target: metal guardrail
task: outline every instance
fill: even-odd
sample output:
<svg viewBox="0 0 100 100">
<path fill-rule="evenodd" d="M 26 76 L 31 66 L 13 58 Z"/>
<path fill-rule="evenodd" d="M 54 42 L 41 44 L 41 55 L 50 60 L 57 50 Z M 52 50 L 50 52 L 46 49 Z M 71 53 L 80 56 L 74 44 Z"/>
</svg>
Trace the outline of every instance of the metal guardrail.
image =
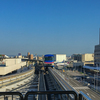
<svg viewBox="0 0 100 100">
<path fill-rule="evenodd" d="M 80 90 L 79 99 L 80 100 L 93 100 L 90 98 L 85 94 L 81 91 Z"/>
<path fill-rule="evenodd" d="M 14 99 L 13 96 L 14 95 L 15 97 L 15 95 L 20 97 L 20 100 L 29 100 L 28 97 L 29 95 L 40 95 L 44 94 L 42 95 L 46 94 L 44 95 L 51 94 L 58 95 L 58 94 L 62 95 L 60 94 L 73 94 L 74 96 L 74 100 L 77 100 L 77 96 L 76 92 L 72 91 L 29 91 L 31 92 L 27 92 L 25 95 L 25 97 L 23 97 L 23 95 L 19 92 L 0 92 L 0 96 L 3 95 L 4 97 L 3 96 L 4 100 L 8 100 L 8 96 L 7 98 L 8 94 L 10 96 L 12 96 L 12 100 Z M 33 100 L 35 100 L 35 96 L 34 96 Z M 7 96 L 6 97 L 6 95 L 7 95 Z M 54 100 L 55 100 L 55 99 L 54 98 Z"/>
<path fill-rule="evenodd" d="M 4 97 L 3 96 L 4 100 L 8 100 L 8 95 L 11 96 L 12 96 L 12 100 L 13 100 L 13 95 L 19 96 L 20 98 L 20 100 L 24 100 L 23 97 L 23 95 L 19 92 L 0 92 L 0 96 L 3 95 Z M 6 97 L 6 95 L 7 95 L 7 96 Z"/>
<path fill-rule="evenodd" d="M 30 95 L 34 95 L 39 94 L 37 95 L 47 94 L 45 95 L 49 94 L 53 94 L 55 95 L 62 94 L 69 94 L 67 95 L 72 94 L 74 95 L 74 100 L 77 100 L 77 96 L 76 92 L 72 91 L 31 91 L 33 92 L 29 91 L 31 92 L 27 92 L 25 96 L 25 99 L 23 100 L 28 100 L 28 96 Z M 34 100 L 36 98 L 32 99 Z M 54 100 L 55 100 L 55 99 L 54 98 Z"/>
</svg>

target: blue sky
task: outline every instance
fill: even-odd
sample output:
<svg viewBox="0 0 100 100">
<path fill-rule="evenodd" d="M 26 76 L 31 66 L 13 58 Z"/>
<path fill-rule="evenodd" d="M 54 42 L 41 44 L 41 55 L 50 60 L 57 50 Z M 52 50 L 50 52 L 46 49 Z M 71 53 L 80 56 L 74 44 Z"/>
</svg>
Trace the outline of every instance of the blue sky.
<svg viewBox="0 0 100 100">
<path fill-rule="evenodd" d="M 93 53 L 94 51 L 94 46 L 99 44 L 99 38 L 100 18 L 100 0 L 0 0 L 0 54 L 15 55 L 17 55 L 19 52 L 25 55 L 29 52 L 33 54 L 43 55 L 44 54 L 50 53 L 54 54 L 57 53 L 61 53 L 65 54 L 69 56 L 75 53 Z"/>
</svg>

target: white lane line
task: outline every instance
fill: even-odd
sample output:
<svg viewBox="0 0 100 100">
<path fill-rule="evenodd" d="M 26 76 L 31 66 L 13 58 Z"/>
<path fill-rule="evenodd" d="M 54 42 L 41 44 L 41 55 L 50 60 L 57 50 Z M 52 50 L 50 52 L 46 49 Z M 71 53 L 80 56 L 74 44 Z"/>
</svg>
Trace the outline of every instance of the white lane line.
<svg viewBox="0 0 100 100">
<path fill-rule="evenodd" d="M 95 96 L 91 94 L 91 97 L 92 95 L 95 99 Z"/>
</svg>

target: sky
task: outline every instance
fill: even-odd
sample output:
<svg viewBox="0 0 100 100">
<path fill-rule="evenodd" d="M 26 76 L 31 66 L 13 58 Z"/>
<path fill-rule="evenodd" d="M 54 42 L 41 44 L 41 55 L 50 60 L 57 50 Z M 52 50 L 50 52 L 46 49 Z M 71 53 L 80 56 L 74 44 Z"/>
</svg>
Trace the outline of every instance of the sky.
<svg viewBox="0 0 100 100">
<path fill-rule="evenodd" d="M 17 53 L 22 53 L 22 55 L 27 55 L 27 52 L 30 52 L 32 54 L 42 55 L 47 54 L 65 54 L 69 56 L 76 53 L 83 53 L 81 54 L 88 53 L 94 53 L 94 47 L 99 44 L 99 38 L 100 18 L 100 0 L 0 0 L 0 54 L 15 55 L 19 54 Z"/>
</svg>

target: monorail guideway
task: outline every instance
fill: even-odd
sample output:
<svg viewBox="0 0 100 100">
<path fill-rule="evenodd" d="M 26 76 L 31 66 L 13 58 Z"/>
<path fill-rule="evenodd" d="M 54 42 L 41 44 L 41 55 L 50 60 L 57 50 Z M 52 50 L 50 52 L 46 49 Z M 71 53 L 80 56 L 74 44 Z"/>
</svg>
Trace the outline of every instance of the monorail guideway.
<svg viewBox="0 0 100 100">
<path fill-rule="evenodd" d="M 77 95 L 73 90 L 70 90 L 70 92 L 67 88 L 67 93 L 69 91 L 69 94 L 66 94 L 66 92 L 64 88 L 62 85 L 63 84 L 60 84 L 58 79 L 56 78 L 58 77 L 55 73 L 54 75 L 54 70 L 53 72 L 52 68 L 48 68 L 48 72 L 45 73 L 45 74 L 42 72 L 41 71 L 39 77 L 40 75 L 39 83 L 39 91 L 43 90 L 41 91 L 47 91 L 47 95 L 39 96 L 41 95 L 38 96 L 39 100 L 76 100 L 74 99 L 78 96 Z M 48 91 L 52 91 L 51 94 L 49 93 L 48 92 Z M 55 92 L 60 91 L 57 93 Z M 71 92 L 72 91 L 72 94 L 70 94 Z M 64 94 L 61 93 L 62 91 L 63 93 Z M 65 93 L 63 92 L 65 91 Z"/>
</svg>

